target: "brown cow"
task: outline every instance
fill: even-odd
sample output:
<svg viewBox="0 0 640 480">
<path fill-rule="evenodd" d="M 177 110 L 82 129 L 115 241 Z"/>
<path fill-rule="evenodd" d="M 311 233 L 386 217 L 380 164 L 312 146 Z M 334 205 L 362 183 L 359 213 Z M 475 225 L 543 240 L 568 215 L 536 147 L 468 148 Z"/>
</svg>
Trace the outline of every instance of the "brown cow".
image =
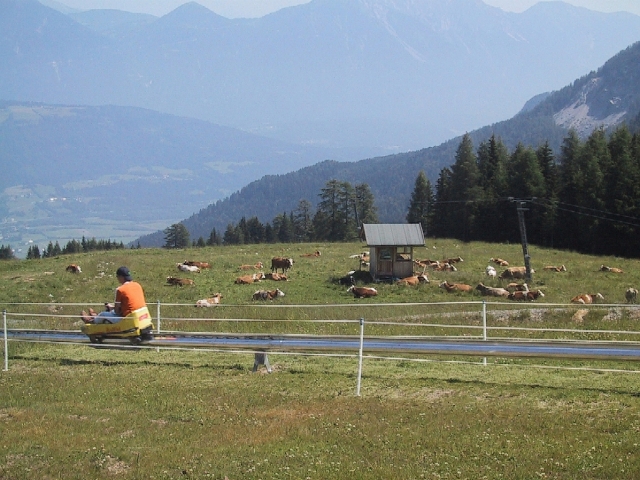
<svg viewBox="0 0 640 480">
<path fill-rule="evenodd" d="M 516 291 L 529 291 L 528 284 L 524 283 L 521 284 L 514 282 L 508 284 L 505 288 L 509 291 L 511 292 Z"/>
<path fill-rule="evenodd" d="M 253 300 L 272 300 L 278 297 L 283 297 L 286 295 L 281 290 L 277 289 L 272 291 L 263 290 L 259 290 L 253 293 Z"/>
<path fill-rule="evenodd" d="M 271 263 L 271 272 L 277 272 L 281 268 L 284 275 L 288 269 L 292 268 L 294 261 L 292 258 L 278 257 L 273 257 Z"/>
<path fill-rule="evenodd" d="M 509 267 L 497 278 L 502 279 L 524 279 L 526 276 L 526 267 Z M 532 267 L 531 273 L 535 273 L 535 271 Z"/>
<path fill-rule="evenodd" d="M 273 272 L 274 273 L 269 273 L 265 274 L 266 279 L 270 279 L 276 281 L 288 281 L 288 279 L 286 275 Z"/>
<path fill-rule="evenodd" d="M 169 276 L 166 280 L 167 284 L 175 286 L 195 285 L 195 283 L 193 280 L 184 278 L 180 278 Z"/>
<path fill-rule="evenodd" d="M 544 265 L 543 270 L 548 271 L 562 272 L 566 272 L 567 270 L 564 264 L 560 266 L 545 266 Z"/>
<path fill-rule="evenodd" d="M 264 273 L 260 272 L 261 273 L 255 273 L 251 275 L 246 275 L 238 277 L 236 279 L 234 283 L 237 284 L 252 284 L 252 283 L 261 281 L 261 280 L 266 278 Z"/>
<path fill-rule="evenodd" d="M 452 284 L 445 281 L 439 285 L 439 288 L 442 288 L 451 293 L 456 291 L 465 292 L 472 292 L 473 288 L 472 286 L 466 284 L 454 283 Z"/>
<path fill-rule="evenodd" d="M 453 265 L 449 263 L 442 263 L 437 266 L 433 267 L 435 271 L 450 271 L 454 272 L 458 269 Z"/>
<path fill-rule="evenodd" d="M 205 299 L 198 300 L 195 305 L 197 307 L 212 307 L 216 305 L 221 304 L 220 303 L 222 296 L 220 293 L 215 293 L 212 297 Z"/>
<path fill-rule="evenodd" d="M 263 268 L 264 268 L 264 266 L 262 262 L 257 262 L 256 264 L 252 265 L 242 265 L 238 268 L 241 270 L 250 270 L 252 269 L 259 270 Z"/>
<path fill-rule="evenodd" d="M 185 261 L 184 260 L 183 265 L 199 267 L 198 268 L 202 269 L 206 269 L 210 268 L 210 264 L 208 262 L 192 261 Z"/>
<path fill-rule="evenodd" d="M 321 256 L 321 252 L 320 251 L 316 251 L 312 253 L 306 253 L 299 255 L 302 257 L 317 257 Z"/>
<path fill-rule="evenodd" d="M 624 273 L 622 269 L 614 267 L 609 267 L 601 264 L 600 271 L 602 271 L 614 273 Z"/>
<path fill-rule="evenodd" d="M 355 298 L 368 298 L 377 295 L 377 289 L 370 287 L 360 287 L 353 285 L 347 289 L 347 292 L 353 293 Z"/>
<path fill-rule="evenodd" d="M 415 286 L 421 283 L 430 283 L 430 282 L 426 274 L 419 274 L 401 279 L 396 282 L 397 285 L 402 285 Z"/>
<path fill-rule="evenodd" d="M 571 299 L 571 303 L 580 304 L 590 304 L 595 303 L 596 300 L 604 300 L 603 294 L 597 293 L 595 294 L 581 294 L 576 296 Z"/>
<path fill-rule="evenodd" d="M 440 262 L 436 260 L 424 259 L 422 260 L 414 260 L 414 263 L 419 266 L 423 268 L 427 268 L 427 267 L 431 268 L 435 268 L 439 266 L 440 266 Z"/>
<path fill-rule="evenodd" d="M 489 262 L 492 262 L 502 267 L 507 267 L 509 266 L 509 262 L 503 259 L 499 258 L 495 257 L 497 258 L 490 258 Z"/>
<path fill-rule="evenodd" d="M 450 258 L 443 260 L 443 263 L 447 263 L 452 265 L 459 262 L 463 262 L 463 259 L 460 257 L 452 257 L 454 258 Z"/>
<path fill-rule="evenodd" d="M 534 291 L 516 291 L 509 294 L 508 299 L 516 301 L 532 301 L 536 300 L 540 297 L 544 297 L 543 291 L 539 290 Z"/>
<path fill-rule="evenodd" d="M 478 290 L 484 295 L 488 296 L 505 297 L 509 297 L 509 291 L 503 288 L 490 287 L 483 284 L 484 283 L 480 283 L 476 286 L 476 290 Z"/>
<path fill-rule="evenodd" d="M 73 273 L 82 273 L 81 268 L 79 265 L 75 264 L 71 264 L 67 266 L 65 270 L 68 272 Z"/>
</svg>

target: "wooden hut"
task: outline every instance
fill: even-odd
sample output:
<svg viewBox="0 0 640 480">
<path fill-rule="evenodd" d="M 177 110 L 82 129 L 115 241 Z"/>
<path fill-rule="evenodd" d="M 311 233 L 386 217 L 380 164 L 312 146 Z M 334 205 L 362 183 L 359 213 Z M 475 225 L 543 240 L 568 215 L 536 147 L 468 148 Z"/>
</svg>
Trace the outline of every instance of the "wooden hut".
<svg viewBox="0 0 640 480">
<path fill-rule="evenodd" d="M 396 278 L 403 278 L 413 275 L 413 247 L 424 247 L 425 241 L 421 224 L 363 224 L 363 234 L 370 253 L 370 261 L 369 270 L 374 280 L 384 280 Z"/>
</svg>

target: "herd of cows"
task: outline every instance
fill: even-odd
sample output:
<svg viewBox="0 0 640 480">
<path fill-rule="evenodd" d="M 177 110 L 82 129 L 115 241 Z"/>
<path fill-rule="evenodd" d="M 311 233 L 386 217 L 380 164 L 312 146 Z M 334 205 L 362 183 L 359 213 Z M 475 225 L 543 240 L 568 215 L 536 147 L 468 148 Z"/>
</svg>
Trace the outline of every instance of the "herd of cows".
<svg viewBox="0 0 640 480">
<path fill-rule="evenodd" d="M 439 287 L 447 292 L 471 293 L 475 291 L 484 296 L 499 297 L 515 301 L 534 301 L 545 296 L 540 289 L 530 290 L 526 282 L 526 267 L 511 267 L 505 259 L 491 257 L 484 273 L 488 279 L 496 279 L 509 282 L 499 287 L 488 286 L 481 282 L 474 286 L 462 283 L 451 283 L 446 280 L 439 283 Z M 263 262 L 258 262 L 252 265 L 241 265 L 237 268 L 242 271 L 254 270 L 254 273 L 247 273 L 236 278 L 234 283 L 240 285 L 254 284 L 263 280 L 288 281 L 287 273 L 294 265 L 294 258 L 274 257 L 271 260 L 271 272 L 265 274 Z M 414 275 L 394 281 L 395 285 L 412 286 L 430 283 L 427 271 L 442 272 L 457 272 L 456 264 L 464 260 L 460 257 L 441 260 L 414 260 Z M 378 295 L 378 290 L 374 287 L 357 285 L 354 275 L 357 271 L 351 271 L 336 280 L 338 284 L 348 285 L 347 291 L 357 298 L 370 298 Z M 198 273 L 211 267 L 210 263 L 197 261 L 185 261 L 176 265 L 177 271 L 187 273 Z M 252 300 L 273 300 L 285 296 L 283 291 L 277 288 L 273 290 L 260 289 L 253 292 Z M 604 300 L 603 294 L 597 293 L 583 293 L 572 298 L 570 303 L 581 304 L 590 304 Z M 169 276 L 165 279 L 168 285 L 181 287 L 196 285 L 193 279 L 174 276 Z M 220 304 L 223 294 L 217 293 L 208 298 L 197 300 L 195 307 L 210 307 Z M 627 303 L 637 303 L 638 289 L 630 287 L 624 292 Z M 559 266 L 545 266 L 543 270 L 554 272 L 567 272 L 565 265 Z M 624 273 L 621 269 L 602 265 L 600 271 L 620 274 Z M 80 265 L 72 264 L 66 267 L 66 271 L 72 273 L 82 273 Z M 369 251 L 357 255 L 365 266 L 369 266 Z M 319 257 L 321 253 L 317 251 L 300 255 L 304 257 Z M 497 272 L 496 267 L 503 269 L 501 273 Z M 536 273 L 532 268 L 530 273 Z"/>
</svg>

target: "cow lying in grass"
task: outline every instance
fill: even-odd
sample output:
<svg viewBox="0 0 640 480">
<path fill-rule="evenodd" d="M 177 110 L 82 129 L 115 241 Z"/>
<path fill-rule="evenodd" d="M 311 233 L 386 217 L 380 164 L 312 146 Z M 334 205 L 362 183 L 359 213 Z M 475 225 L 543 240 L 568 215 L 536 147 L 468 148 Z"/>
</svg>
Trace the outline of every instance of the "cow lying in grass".
<svg viewBox="0 0 640 480">
<path fill-rule="evenodd" d="M 288 277 L 286 275 L 273 272 L 274 273 L 268 273 L 264 276 L 268 279 L 275 281 L 288 281 Z"/>
<path fill-rule="evenodd" d="M 179 264 L 176 264 L 178 270 L 185 272 L 198 273 L 201 271 L 199 267 L 190 265 L 186 265 L 181 263 L 177 263 Z"/>
<path fill-rule="evenodd" d="M 505 297 L 509 297 L 509 291 L 503 288 L 499 288 L 487 286 L 482 283 L 480 283 L 476 286 L 476 290 L 480 291 L 481 294 L 486 296 Z"/>
<path fill-rule="evenodd" d="M 544 294 L 540 289 L 533 291 L 527 290 L 529 291 L 515 291 L 508 294 L 508 299 L 516 301 L 534 301 L 539 298 L 544 297 Z"/>
<path fill-rule="evenodd" d="M 281 290 L 277 289 L 271 291 L 263 290 L 259 290 L 253 293 L 253 300 L 272 300 L 278 297 L 283 297 L 286 295 Z"/>
<path fill-rule="evenodd" d="M 238 277 L 236 279 L 234 283 L 237 284 L 251 284 L 255 282 L 258 282 L 266 278 L 265 274 L 261 272 L 259 273 L 255 273 L 251 275 L 246 275 Z"/>
<path fill-rule="evenodd" d="M 566 272 L 567 270 L 564 264 L 560 266 L 545 266 L 544 265 L 543 270 L 547 271 L 560 272 Z"/>
<path fill-rule="evenodd" d="M 576 296 L 571 299 L 571 303 L 580 304 L 590 304 L 595 303 L 596 300 L 604 300 L 603 294 L 597 293 L 595 294 L 581 294 Z"/>
<path fill-rule="evenodd" d="M 183 265 L 192 266 L 199 267 L 197 268 L 204 269 L 209 269 L 210 267 L 210 263 L 206 262 L 196 261 L 188 261 L 188 260 L 183 262 Z"/>
<path fill-rule="evenodd" d="M 264 266 L 262 262 L 257 262 L 256 264 L 252 265 L 242 265 L 238 268 L 241 270 L 253 270 L 251 269 L 259 270 L 264 268 Z"/>
<path fill-rule="evenodd" d="M 220 303 L 222 296 L 220 293 L 215 293 L 212 297 L 205 299 L 198 300 L 195 305 L 197 307 L 212 307 L 217 305 L 220 304 Z"/>
<path fill-rule="evenodd" d="M 175 286 L 195 285 L 195 283 L 193 280 L 184 278 L 180 278 L 169 276 L 166 280 L 167 284 Z"/>
<path fill-rule="evenodd" d="M 625 296 L 627 303 L 636 303 L 637 298 L 638 294 L 638 290 L 635 288 L 628 288 L 625 293 Z"/>
<path fill-rule="evenodd" d="M 507 267 L 509 266 L 509 262 L 503 259 L 495 257 L 491 257 L 493 258 L 490 258 L 489 262 L 494 263 L 499 266 L 503 267 Z"/>
<path fill-rule="evenodd" d="M 503 279 L 524 279 L 526 276 L 526 267 L 522 266 L 523 267 L 510 267 L 505 270 L 498 278 L 502 280 Z M 531 273 L 535 273 L 535 269 L 530 269 Z"/>
<path fill-rule="evenodd" d="M 601 265 L 600 270 L 601 271 L 615 273 L 624 273 L 622 269 L 614 267 L 604 266 L 606 265 Z"/>
<path fill-rule="evenodd" d="M 439 288 L 445 289 L 449 293 L 460 291 L 461 292 L 472 292 L 473 288 L 472 286 L 466 284 L 454 283 L 448 283 L 446 280 L 439 285 Z"/>
<path fill-rule="evenodd" d="M 377 295 L 377 289 L 370 287 L 360 287 L 353 285 L 347 289 L 347 292 L 352 293 L 355 298 L 368 298 Z"/>
<path fill-rule="evenodd" d="M 401 279 L 396 282 L 397 285 L 415 286 L 421 283 L 430 283 L 430 282 L 426 274 L 419 274 Z"/>
</svg>

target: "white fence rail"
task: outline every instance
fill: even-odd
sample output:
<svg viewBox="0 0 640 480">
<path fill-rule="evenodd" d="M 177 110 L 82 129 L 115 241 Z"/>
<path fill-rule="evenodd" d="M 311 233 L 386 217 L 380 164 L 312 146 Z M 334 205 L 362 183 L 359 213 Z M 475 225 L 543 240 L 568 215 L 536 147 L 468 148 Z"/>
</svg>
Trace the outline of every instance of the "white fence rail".
<svg viewBox="0 0 640 480">
<path fill-rule="evenodd" d="M 326 309 L 353 309 L 358 318 L 350 319 L 314 318 L 303 315 L 292 320 L 300 324 L 329 325 L 359 325 L 359 332 L 354 328 L 350 335 L 359 339 L 356 394 L 360 394 L 363 358 L 384 358 L 398 360 L 417 360 L 412 358 L 372 355 L 364 355 L 365 322 L 368 327 L 407 329 L 424 331 L 435 330 L 439 333 L 405 336 L 395 334 L 393 338 L 456 339 L 479 341 L 498 341 L 502 340 L 536 342 L 548 341 L 550 337 L 557 341 L 604 344 L 636 344 L 640 349 L 640 332 L 638 328 L 617 329 L 585 328 L 577 319 L 573 328 L 546 327 L 543 320 L 534 325 L 521 326 L 509 324 L 507 319 L 526 314 L 530 317 L 550 315 L 574 318 L 576 312 L 596 310 L 613 319 L 621 318 L 625 311 L 628 318 L 640 318 L 640 307 L 633 305 L 607 304 L 585 305 L 514 303 L 475 301 L 435 303 L 285 305 L 274 304 L 248 305 L 233 305 L 223 304 L 201 310 L 203 316 L 175 315 L 183 309 L 193 315 L 193 304 L 163 303 L 157 300 L 154 321 L 157 336 L 177 330 L 162 330 L 165 325 L 186 326 L 185 332 L 189 331 L 188 325 L 203 322 L 233 324 L 259 322 L 262 328 L 266 325 L 293 321 L 290 319 L 274 318 L 236 318 L 219 315 L 223 312 L 231 316 L 234 309 L 255 309 L 259 312 L 277 308 L 284 312 L 291 309 L 310 310 L 321 312 Z M 83 307 L 87 304 L 59 303 L 5 303 L 3 314 L 4 371 L 8 371 L 8 330 L 22 328 L 32 328 L 37 324 L 56 324 L 56 329 L 70 320 L 78 330 L 79 316 L 58 314 L 56 309 L 70 307 Z M 369 320 L 361 313 L 367 309 L 393 309 L 393 307 L 414 308 L 423 313 L 403 318 L 378 318 Z M 298 350 L 294 351 L 278 351 L 277 354 L 320 355 L 315 349 L 313 353 Z M 262 350 L 260 360 L 256 352 L 256 363 L 269 365 L 267 356 Z M 451 317 L 467 319 L 467 323 L 446 322 Z M 326 356 L 355 356 L 355 352 L 344 355 L 329 354 L 330 348 L 326 348 Z M 241 350 L 237 353 L 255 353 L 255 350 Z M 173 312 L 172 316 L 163 316 L 166 311 Z M 480 364 L 487 365 L 486 356 Z"/>
</svg>

